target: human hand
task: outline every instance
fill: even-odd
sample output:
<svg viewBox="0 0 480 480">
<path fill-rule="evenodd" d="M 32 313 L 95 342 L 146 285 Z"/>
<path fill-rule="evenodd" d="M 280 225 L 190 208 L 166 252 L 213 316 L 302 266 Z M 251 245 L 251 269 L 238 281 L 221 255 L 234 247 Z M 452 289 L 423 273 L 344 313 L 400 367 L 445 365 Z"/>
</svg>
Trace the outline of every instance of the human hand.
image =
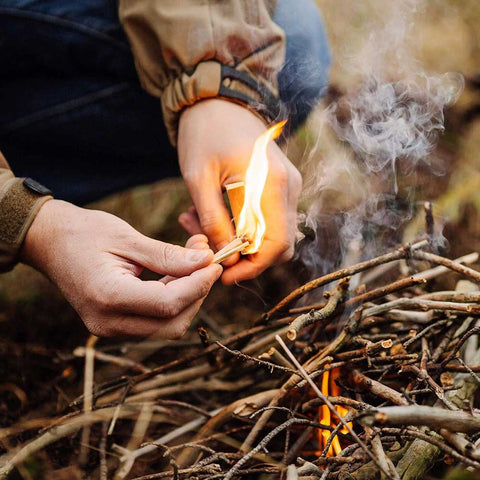
<svg viewBox="0 0 480 480">
<path fill-rule="evenodd" d="M 163 338 L 177 338 L 183 335 L 211 287 L 221 274 L 222 269 L 219 265 L 211 264 L 213 257 L 205 236 L 199 235 L 192 237 L 184 248 L 148 238 L 138 232 L 122 220 L 108 213 L 84 209 L 58 200 L 50 200 L 43 205 L 28 232 L 22 250 L 22 261 L 45 273 L 59 288 L 78 313 L 91 333 L 100 336 L 131 335 L 147 336 L 154 333 Z M 142 281 L 138 277 L 144 268 L 167 276 L 157 281 Z"/>
<path fill-rule="evenodd" d="M 211 99 L 199 102 L 185 110 L 180 117 L 178 140 L 179 161 L 182 174 L 192 197 L 195 207 L 180 215 L 179 221 L 189 234 L 204 233 L 217 251 L 234 238 L 234 228 L 222 194 L 222 187 L 227 184 L 244 180 L 255 140 L 266 130 L 264 123 L 246 108 L 224 100 Z M 296 211 L 302 183 L 300 174 L 273 141 L 268 149 L 269 171 L 262 199 L 262 208 L 266 223 L 265 237 L 260 251 L 247 257 L 232 256 L 223 263 L 226 268 L 222 276 L 222 281 L 227 284 L 255 277 L 272 264 L 288 260 L 293 256 L 296 227 Z"/>
</svg>

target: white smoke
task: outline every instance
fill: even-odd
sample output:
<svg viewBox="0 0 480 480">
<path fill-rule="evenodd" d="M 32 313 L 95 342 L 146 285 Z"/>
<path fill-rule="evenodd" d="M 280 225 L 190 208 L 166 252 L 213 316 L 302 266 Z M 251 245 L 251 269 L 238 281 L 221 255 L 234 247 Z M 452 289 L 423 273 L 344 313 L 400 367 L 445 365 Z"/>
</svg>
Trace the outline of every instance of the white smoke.
<svg viewBox="0 0 480 480">
<path fill-rule="evenodd" d="M 431 175 L 443 174 L 432 155 L 439 135 L 444 129 L 444 110 L 456 101 L 463 87 L 462 75 L 449 73 L 438 75 L 426 73 L 415 59 L 409 39 L 418 13 L 422 11 L 425 2 L 418 0 L 371 0 L 368 4 L 371 12 L 375 13 L 370 20 L 365 22 L 361 44 L 345 50 L 345 57 L 340 60 L 341 66 L 353 76 L 346 93 L 316 118 L 318 137 L 305 164 L 306 180 L 304 202 L 310 206 L 300 219 L 300 230 L 307 236 L 300 242 L 299 255 L 315 276 L 320 274 L 341 262 L 353 244 L 363 257 L 373 255 L 397 242 L 398 233 L 415 212 L 414 187 L 407 179 L 418 167 L 428 167 Z M 405 177 L 400 185 L 397 178 L 399 168 Z"/>
<path fill-rule="evenodd" d="M 366 169 L 377 174 L 389 166 L 393 176 L 395 193 L 397 193 L 396 172 L 396 161 L 404 158 L 409 166 L 414 167 L 420 162 L 428 162 L 431 153 L 436 144 L 438 134 L 444 130 L 444 109 L 456 101 L 463 85 L 463 78 L 457 74 L 447 74 L 440 76 L 429 76 L 422 74 L 395 82 L 388 82 L 379 77 L 368 77 L 358 91 L 340 101 L 342 110 L 348 109 L 350 117 L 344 124 L 340 123 L 335 115 L 339 104 L 332 105 L 329 110 L 331 124 L 340 138 L 347 142 L 363 161 Z"/>
</svg>

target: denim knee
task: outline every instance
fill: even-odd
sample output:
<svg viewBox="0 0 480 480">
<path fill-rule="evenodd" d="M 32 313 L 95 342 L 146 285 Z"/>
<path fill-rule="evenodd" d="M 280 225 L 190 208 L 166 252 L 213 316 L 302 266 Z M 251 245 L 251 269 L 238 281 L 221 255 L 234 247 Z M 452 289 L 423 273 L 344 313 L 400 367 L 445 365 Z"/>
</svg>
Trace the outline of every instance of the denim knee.
<svg viewBox="0 0 480 480">
<path fill-rule="evenodd" d="M 312 0 L 279 0 L 274 18 L 277 24 L 286 32 L 286 56 L 285 63 L 278 77 L 280 97 L 286 106 L 290 121 L 290 128 L 294 129 L 304 122 L 311 110 L 326 91 L 328 84 L 328 76 L 331 63 L 331 54 L 324 24 L 318 8 Z"/>
</svg>

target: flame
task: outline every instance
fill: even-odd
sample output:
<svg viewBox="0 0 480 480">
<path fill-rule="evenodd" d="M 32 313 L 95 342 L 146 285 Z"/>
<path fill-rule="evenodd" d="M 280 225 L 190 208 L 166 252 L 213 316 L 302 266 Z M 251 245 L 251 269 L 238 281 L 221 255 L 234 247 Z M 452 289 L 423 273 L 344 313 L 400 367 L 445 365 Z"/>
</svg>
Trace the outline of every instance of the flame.
<svg viewBox="0 0 480 480">
<path fill-rule="evenodd" d="M 261 135 L 255 142 L 251 157 L 249 166 L 246 172 L 245 183 L 245 194 L 243 207 L 240 213 L 236 230 L 237 237 L 246 239 L 252 243 L 241 253 L 247 254 L 251 254 L 255 253 L 259 250 L 263 240 L 266 228 L 265 221 L 261 208 L 261 199 L 268 173 L 268 165 L 267 148 L 270 141 L 279 137 L 287 120 L 285 120 L 274 125 Z"/>
<path fill-rule="evenodd" d="M 329 396 L 329 390 L 332 396 L 338 396 L 340 393 L 340 389 L 335 381 L 339 376 L 340 372 L 340 368 L 336 368 L 331 371 L 325 371 L 322 376 L 321 390 L 324 395 Z M 335 423 L 332 420 L 330 410 L 326 404 L 319 406 L 319 420 L 321 423 L 336 427 Z M 318 436 L 319 450 L 316 455 L 320 455 L 325 447 L 330 437 L 330 432 L 323 429 L 318 429 Z M 335 436 L 330 446 L 326 455 L 327 457 L 331 457 L 340 453 L 342 449 L 338 436 Z M 348 409 L 339 405 L 334 405 L 337 413 L 336 417 L 343 417 L 348 413 Z M 345 426 L 339 431 L 342 433 L 349 433 Z M 349 423 L 350 427 L 353 424 Z"/>
</svg>

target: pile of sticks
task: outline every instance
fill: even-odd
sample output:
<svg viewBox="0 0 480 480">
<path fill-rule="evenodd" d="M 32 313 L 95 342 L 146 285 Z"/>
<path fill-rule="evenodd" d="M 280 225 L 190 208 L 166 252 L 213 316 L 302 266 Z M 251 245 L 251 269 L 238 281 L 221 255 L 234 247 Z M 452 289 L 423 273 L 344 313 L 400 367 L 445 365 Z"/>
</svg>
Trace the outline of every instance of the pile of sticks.
<svg viewBox="0 0 480 480">
<path fill-rule="evenodd" d="M 66 438 L 75 439 L 75 457 L 90 478 L 109 479 L 288 479 L 422 479 L 431 468 L 444 472 L 449 464 L 475 470 L 480 469 L 480 412 L 476 395 L 480 382 L 480 350 L 476 341 L 480 330 L 480 273 L 469 266 L 479 258 L 474 253 L 453 261 L 432 253 L 426 240 L 318 278 L 296 289 L 267 313 L 234 333 L 206 318 L 201 327 L 176 344 L 176 358 L 160 365 L 149 365 L 146 359 L 153 350 L 165 347 L 165 342 L 148 342 L 114 355 L 96 347 L 94 338 L 73 353 L 85 359 L 84 394 L 75 400 L 64 415 L 37 423 L 31 419 L 9 429 L 0 430 L 0 437 L 11 445 L 28 429 L 38 432 L 29 441 L 12 447 L 0 459 L 1 479 L 32 456 Z M 297 302 L 309 292 L 326 287 L 323 302 L 300 307 Z M 439 278 L 451 276 L 455 290 L 431 291 Z M 102 382 L 114 366 L 124 373 Z"/>
</svg>

